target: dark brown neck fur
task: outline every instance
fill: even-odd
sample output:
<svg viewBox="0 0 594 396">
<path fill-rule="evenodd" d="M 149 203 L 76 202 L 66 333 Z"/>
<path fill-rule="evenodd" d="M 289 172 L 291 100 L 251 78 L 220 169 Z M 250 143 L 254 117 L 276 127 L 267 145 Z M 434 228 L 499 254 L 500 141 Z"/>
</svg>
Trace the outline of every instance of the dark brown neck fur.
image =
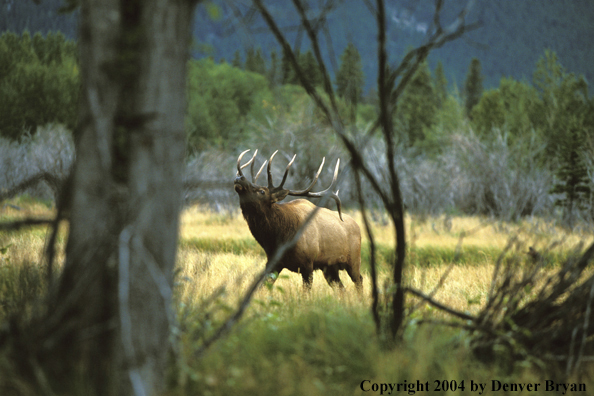
<svg viewBox="0 0 594 396">
<path fill-rule="evenodd" d="M 241 207 L 243 215 L 247 222 L 251 232 L 255 239 L 264 249 L 269 258 L 274 253 L 277 247 L 291 238 L 295 233 L 297 228 L 298 222 L 297 216 L 291 213 L 290 208 L 283 205 L 274 203 L 268 207 L 262 207 L 262 205 L 254 205 L 242 204 Z"/>
</svg>

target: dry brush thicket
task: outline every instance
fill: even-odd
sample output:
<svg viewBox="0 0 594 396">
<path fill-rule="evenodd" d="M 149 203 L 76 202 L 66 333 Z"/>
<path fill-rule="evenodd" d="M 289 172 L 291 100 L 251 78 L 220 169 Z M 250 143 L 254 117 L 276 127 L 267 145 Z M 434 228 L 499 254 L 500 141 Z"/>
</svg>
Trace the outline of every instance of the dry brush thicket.
<svg viewBox="0 0 594 396">
<path fill-rule="evenodd" d="M 484 215 L 506 221 L 532 216 L 561 221 L 561 211 L 554 206 L 555 196 L 549 193 L 555 177 L 553 173 L 538 163 L 542 148 L 530 143 L 509 145 L 502 133 L 492 141 L 484 142 L 468 131 L 451 133 L 448 143 L 437 156 L 428 157 L 417 149 L 397 146 L 396 167 L 402 175 L 401 188 L 406 209 L 413 215 L 434 216 L 446 213 L 453 214 Z M 55 200 L 61 182 L 66 179 L 75 156 L 73 140 L 70 133 L 61 127 L 47 126 L 18 143 L 0 138 L 0 198 L 5 199 L 24 192 L 38 198 Z M 333 162 L 339 157 L 348 157 L 336 142 L 322 136 L 331 134 L 310 121 L 303 124 L 282 124 L 282 133 L 272 129 L 278 125 L 254 125 L 254 136 L 246 145 L 268 135 L 276 136 L 265 143 L 260 142 L 261 151 L 265 156 L 280 147 L 279 162 L 288 161 L 295 152 L 300 160 L 290 171 L 289 176 L 300 187 L 307 185 L 311 180 L 322 156 Z M 186 162 L 184 201 L 188 203 L 197 202 L 208 205 L 214 210 L 232 215 L 237 211 L 237 200 L 233 192 L 234 163 L 237 153 L 212 149 L 192 155 Z M 361 145 L 367 163 L 378 180 L 385 179 L 384 143 L 378 139 L 369 139 Z M 352 178 L 348 163 L 343 169 L 340 197 L 347 205 L 356 206 L 355 184 Z M 371 208 L 382 206 L 378 198 L 363 181 L 363 189 Z M 321 183 L 328 183 L 332 177 L 332 171 L 327 169 L 320 175 Z M 588 223 L 592 210 L 575 213 Z M 257 166 L 264 161 L 264 157 L 259 157 Z M 594 167 L 589 171 L 594 175 Z"/>
<path fill-rule="evenodd" d="M 0 138 L 0 200 L 6 199 L 19 194 L 27 193 L 37 198 L 56 200 L 62 183 L 66 180 L 75 157 L 74 143 L 71 133 L 61 126 L 48 126 L 40 127 L 34 135 L 28 135 L 19 142 Z"/>
</svg>

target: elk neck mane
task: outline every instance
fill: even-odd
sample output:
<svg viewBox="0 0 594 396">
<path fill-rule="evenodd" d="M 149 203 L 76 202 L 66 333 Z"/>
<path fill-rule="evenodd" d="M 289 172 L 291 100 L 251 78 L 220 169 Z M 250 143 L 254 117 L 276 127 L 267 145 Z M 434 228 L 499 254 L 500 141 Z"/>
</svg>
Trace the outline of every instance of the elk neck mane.
<svg viewBox="0 0 594 396">
<path fill-rule="evenodd" d="M 281 243 L 285 242 L 295 234 L 300 224 L 300 217 L 294 201 L 284 203 L 274 203 L 268 207 L 263 207 L 259 205 L 241 205 L 242 212 L 252 234 L 257 241 L 264 249 L 267 254 L 272 254 Z"/>
</svg>

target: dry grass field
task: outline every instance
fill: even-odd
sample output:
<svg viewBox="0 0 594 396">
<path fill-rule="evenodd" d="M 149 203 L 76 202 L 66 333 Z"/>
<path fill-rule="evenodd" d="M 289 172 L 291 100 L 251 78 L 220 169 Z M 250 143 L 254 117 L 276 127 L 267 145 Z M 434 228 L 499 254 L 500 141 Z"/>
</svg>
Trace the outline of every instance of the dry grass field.
<svg viewBox="0 0 594 396">
<path fill-rule="evenodd" d="M 233 394 L 288 395 L 365 394 L 361 389 L 362 380 L 370 380 L 364 387 L 377 383 L 429 382 L 433 394 L 477 394 L 470 391 L 471 381 L 491 384 L 491 380 L 531 382 L 544 382 L 529 365 L 518 371 L 480 364 L 475 360 L 465 338 L 466 331 L 444 327 L 410 327 L 405 333 L 405 343 L 392 350 L 386 350 L 377 340 L 370 311 L 371 299 L 367 239 L 363 243 L 363 260 L 364 292 L 360 296 L 345 272 L 340 274 L 346 289 L 342 291 L 330 288 L 319 271 L 315 273 L 311 293 L 303 293 L 301 276 L 284 271 L 272 287 L 263 287 L 258 290 L 239 324 L 225 337 L 198 356 L 200 347 L 237 307 L 249 286 L 266 263 L 264 252 L 256 243 L 240 213 L 217 214 L 194 205 L 183 210 L 175 283 L 178 326 L 173 333 L 181 342 L 170 374 L 172 395 L 226 395 Z M 592 235 L 568 232 L 542 220 L 533 219 L 511 224 L 475 217 L 443 217 L 426 219 L 407 218 L 408 260 L 405 276 L 407 285 L 428 293 L 438 284 L 445 271 L 450 271 L 434 299 L 463 312 L 475 313 L 485 304 L 496 260 L 507 249 L 505 256 L 517 257 L 517 266 L 530 259 L 526 253 L 530 245 L 541 251 L 548 261 L 546 271 L 553 271 L 561 259 L 580 241 L 592 242 Z M 18 266 L 40 267 L 46 232 L 42 227 L 30 230 L 0 234 L 0 248 L 7 247 L 0 257 L 0 272 L 5 275 Z M 374 222 L 374 233 L 377 246 L 380 286 L 391 276 L 388 263 L 392 250 L 393 235 L 389 226 Z M 21 298 L 28 285 L 26 280 L 11 283 L 0 280 L 0 321 L 11 309 L 8 300 Z M 0 221 L 29 215 L 51 216 L 51 209 L 40 203 L 13 201 L 21 207 L 20 211 L 5 206 L 0 213 Z M 455 381 L 466 388 L 447 392 L 435 392 L 436 381 Z M 443 314 L 425 304 L 416 310 L 424 317 L 445 318 Z M 44 287 L 35 286 L 28 297 L 41 294 Z M 60 241 L 62 249 L 66 230 L 65 225 Z M 428 394 L 416 387 L 417 394 Z"/>
</svg>

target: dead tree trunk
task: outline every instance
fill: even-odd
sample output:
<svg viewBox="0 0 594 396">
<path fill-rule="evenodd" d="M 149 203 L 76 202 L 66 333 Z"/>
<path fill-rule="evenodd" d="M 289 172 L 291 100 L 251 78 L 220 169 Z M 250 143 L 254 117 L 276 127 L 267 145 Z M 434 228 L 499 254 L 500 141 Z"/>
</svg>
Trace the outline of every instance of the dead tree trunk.
<svg viewBox="0 0 594 396">
<path fill-rule="evenodd" d="M 64 364 L 64 375 L 75 374 L 77 388 L 99 395 L 159 394 L 163 390 L 172 317 L 171 304 L 172 275 L 176 252 L 182 187 L 182 169 L 185 146 L 184 128 L 186 69 L 194 2 L 189 0 L 82 0 L 81 4 L 79 40 L 82 88 L 76 144 L 77 158 L 70 188 L 70 229 L 63 272 L 52 294 L 44 327 L 53 352 L 52 359 Z"/>
</svg>

